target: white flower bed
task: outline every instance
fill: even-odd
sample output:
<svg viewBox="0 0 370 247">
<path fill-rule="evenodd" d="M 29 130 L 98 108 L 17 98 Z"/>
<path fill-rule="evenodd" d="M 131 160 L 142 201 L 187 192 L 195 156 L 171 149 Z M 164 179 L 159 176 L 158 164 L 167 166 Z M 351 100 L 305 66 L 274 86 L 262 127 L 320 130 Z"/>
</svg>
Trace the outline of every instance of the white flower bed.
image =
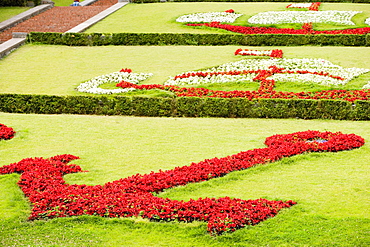
<svg viewBox="0 0 370 247">
<path fill-rule="evenodd" d="M 207 13 L 198 13 L 186 15 L 180 17 L 176 19 L 176 22 L 186 23 L 191 22 L 216 22 L 233 23 L 239 17 L 243 15 L 241 14 L 232 13 L 224 12 L 209 12 Z"/>
<path fill-rule="evenodd" d="M 121 89 L 123 88 L 111 89 L 103 89 L 98 87 L 101 85 L 107 83 L 118 83 L 122 81 L 125 81 L 137 84 L 153 75 L 152 73 L 139 73 L 119 72 L 114 72 L 112 73 L 96 77 L 90 80 L 80 84 L 77 88 L 77 91 L 81 92 L 97 94 L 106 94 L 123 93 L 135 90 L 135 89 L 131 88 Z"/>
<path fill-rule="evenodd" d="M 185 78 L 179 78 L 175 80 L 173 78 L 168 80 L 163 84 L 167 85 L 196 85 L 200 84 L 219 83 L 241 82 L 247 83 L 248 82 L 253 82 L 253 78 L 258 74 L 246 74 L 244 75 L 218 75 L 202 77 L 194 76 L 189 77 Z M 194 71 L 193 71 L 189 73 L 196 72 Z"/>
<path fill-rule="evenodd" d="M 368 18 L 365 20 L 365 24 L 370 25 L 370 18 Z"/>
<path fill-rule="evenodd" d="M 279 68 L 285 68 L 286 71 L 295 71 L 297 74 L 275 74 L 269 78 L 281 81 L 290 81 L 310 83 L 315 83 L 325 85 L 344 85 L 354 78 L 362 74 L 370 71 L 369 69 L 353 68 L 343 68 L 328 61 L 323 59 L 296 59 L 274 58 L 270 59 L 247 59 L 224 64 L 201 72 L 219 72 L 251 70 L 270 70 L 269 66 L 275 66 Z M 172 77 L 165 82 L 165 85 L 185 85 L 211 83 L 245 82 L 251 81 L 257 74 L 246 74 L 244 75 L 222 75 L 202 77 L 193 76 L 186 78 L 179 78 L 175 79 Z M 338 76 L 345 79 L 343 80 L 337 79 L 322 75 L 302 74 L 297 73 L 298 71 L 321 72 L 328 73 L 332 76 Z M 190 71 L 185 73 L 196 73 L 196 71 Z"/>
<path fill-rule="evenodd" d="M 261 12 L 256 15 L 251 17 L 247 22 L 254 24 L 273 24 L 296 23 L 333 23 L 345 25 L 356 25 L 351 20 L 352 17 L 358 13 L 362 13 L 362 11 L 270 11 L 266 12 Z"/>
</svg>

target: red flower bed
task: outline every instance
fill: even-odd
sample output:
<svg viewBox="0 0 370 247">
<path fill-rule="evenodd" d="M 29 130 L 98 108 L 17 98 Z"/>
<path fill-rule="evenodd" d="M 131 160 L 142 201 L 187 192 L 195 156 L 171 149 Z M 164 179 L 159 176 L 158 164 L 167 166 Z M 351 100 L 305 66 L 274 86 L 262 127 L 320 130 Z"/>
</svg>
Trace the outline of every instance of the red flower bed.
<svg viewBox="0 0 370 247">
<path fill-rule="evenodd" d="M 321 34 L 365 34 L 370 33 L 370 27 L 357 28 L 337 30 L 324 30 L 316 31 L 311 29 L 306 26 L 302 29 L 285 28 L 265 27 L 254 27 L 238 26 L 227 24 L 222 24 L 218 22 L 210 22 L 212 23 L 185 24 L 188 26 L 205 26 L 215 28 L 222 29 L 233 32 L 245 34 L 310 34 L 314 35 Z"/>
<path fill-rule="evenodd" d="M 118 87 L 125 88 L 134 88 L 140 90 L 149 90 L 156 89 L 174 92 L 177 97 L 205 97 L 228 98 L 248 98 L 249 100 L 261 98 L 301 99 L 313 99 L 318 100 L 323 99 L 344 100 L 352 102 L 359 100 L 370 100 L 370 89 L 354 90 L 328 90 L 316 92 L 280 92 L 274 91 L 275 81 L 267 78 L 274 74 L 281 73 L 293 74 L 291 73 L 321 75 L 340 80 L 344 80 L 345 79 L 338 76 L 331 75 L 325 72 L 314 72 L 306 70 L 294 71 L 286 70 L 272 65 L 268 70 L 254 70 L 211 72 L 202 72 L 186 73 L 175 76 L 174 80 L 178 78 L 199 77 L 203 77 L 219 75 L 229 75 L 252 74 L 256 74 L 256 77 L 252 79 L 261 83 L 258 91 L 243 91 L 239 90 L 229 91 L 213 90 L 202 88 L 184 87 L 169 85 L 151 84 L 139 85 L 124 81 L 123 81 L 115 85 Z"/>
<path fill-rule="evenodd" d="M 11 127 L 7 127 L 6 125 L 0 123 L 0 140 L 8 140 L 13 138 L 16 132 Z"/>
<path fill-rule="evenodd" d="M 124 217 L 139 216 L 155 221 L 169 221 L 176 220 L 186 222 L 190 222 L 195 220 L 208 222 L 208 232 L 216 235 L 258 223 L 277 214 L 281 209 L 290 207 L 296 203 L 292 201 L 271 201 L 264 199 L 251 200 L 233 199 L 228 197 L 220 198 L 202 198 L 185 202 L 156 197 L 151 193 L 157 193 L 169 188 L 196 182 L 204 181 L 223 176 L 233 171 L 246 169 L 258 164 L 262 164 L 276 161 L 282 158 L 307 152 L 334 152 L 361 147 L 364 143 L 364 139 L 359 136 L 351 134 L 311 131 L 306 131 L 283 135 L 275 135 L 267 138 L 265 144 L 269 147 L 250 150 L 222 158 L 207 159 L 203 161 L 165 171 L 153 172 L 144 175 L 138 174 L 103 185 L 90 186 L 84 185 L 70 185 L 65 183 L 62 175 L 83 171 L 79 166 L 66 164 L 79 157 L 71 155 L 61 155 L 48 158 L 28 158 L 12 164 L 0 167 L 0 174 L 7 174 L 16 172 L 22 174 L 18 184 L 33 206 L 29 220 L 82 215 L 97 215 L 105 217 Z"/>
</svg>

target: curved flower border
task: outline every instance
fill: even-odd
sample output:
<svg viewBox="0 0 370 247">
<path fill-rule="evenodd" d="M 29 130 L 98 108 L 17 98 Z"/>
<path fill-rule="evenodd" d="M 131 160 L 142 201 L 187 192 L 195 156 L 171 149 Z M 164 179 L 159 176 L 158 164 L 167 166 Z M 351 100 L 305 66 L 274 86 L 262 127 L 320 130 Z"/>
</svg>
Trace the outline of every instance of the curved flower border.
<svg viewBox="0 0 370 247">
<path fill-rule="evenodd" d="M 5 125 L 0 123 L 0 140 L 8 140 L 14 138 L 16 131 L 15 133 L 14 129 Z"/>
<path fill-rule="evenodd" d="M 131 83 L 137 84 L 142 81 L 152 76 L 152 73 L 132 73 L 132 70 L 127 68 L 119 71 L 120 72 L 115 72 L 108 74 L 96 77 L 90 80 L 80 84 L 76 89 L 77 91 L 86 93 L 101 94 L 107 94 L 124 93 L 129 92 L 135 90 L 130 88 L 124 89 L 105 89 L 99 88 L 100 85 L 108 83 L 118 83 L 122 81 L 127 81 Z"/>
<path fill-rule="evenodd" d="M 199 84 L 218 83 L 241 82 L 250 82 L 254 81 L 254 77 L 262 70 L 268 70 L 273 66 L 279 67 L 282 71 L 276 71 L 269 75 L 270 79 L 279 80 L 285 80 L 306 83 L 306 82 L 324 85 L 344 85 L 354 78 L 362 74 L 370 71 L 369 69 L 353 68 L 343 68 L 328 61 L 323 59 L 311 59 L 307 58 L 301 59 L 278 58 L 283 55 L 281 50 L 263 51 L 258 51 L 237 49 L 234 55 L 248 55 L 261 56 L 266 55 L 275 56 L 275 58 L 267 59 L 246 59 L 224 64 L 219 66 L 202 71 L 191 71 L 177 75 L 167 80 L 164 85 L 190 85 Z"/>
<path fill-rule="evenodd" d="M 301 34 L 305 35 L 330 34 L 336 35 L 337 34 L 356 34 L 361 35 L 370 33 L 370 28 L 367 27 L 363 28 L 357 28 L 337 30 L 321 30 L 315 31 L 312 27 L 312 23 L 318 20 L 327 22 L 328 23 L 332 23 L 335 19 L 341 24 L 351 25 L 355 24 L 350 20 L 354 14 L 362 12 L 350 11 L 342 11 L 325 12 L 333 16 L 329 18 L 324 17 L 324 11 L 319 11 L 320 2 L 314 2 L 312 3 L 296 3 L 287 5 L 286 8 L 306 8 L 310 11 L 308 15 L 306 10 L 306 15 L 316 16 L 316 18 L 309 17 L 305 18 L 297 17 L 301 20 L 293 23 L 302 23 L 302 29 L 266 27 L 257 27 L 235 26 L 228 24 L 221 24 L 220 21 L 210 21 L 207 23 L 187 23 L 186 26 L 206 26 L 243 34 L 247 35 L 252 34 Z M 298 15 L 303 11 L 284 11 L 276 12 L 285 15 Z M 271 22 L 271 18 L 267 17 L 259 20 L 264 23 Z M 252 19 L 259 15 L 266 15 L 267 12 L 263 12 L 251 17 Z M 364 22 L 370 26 L 370 18 L 369 18 Z"/>
<path fill-rule="evenodd" d="M 232 9 L 221 12 L 214 12 L 198 13 L 180 16 L 180 17 L 176 19 L 176 22 L 184 23 L 188 23 L 193 22 L 191 23 L 198 22 L 218 22 L 231 23 L 235 22 L 235 20 L 241 16 L 243 15 L 241 14 L 236 14 Z"/>
<path fill-rule="evenodd" d="M 228 197 L 218 198 L 202 198 L 185 202 L 157 197 L 153 195 L 166 189 L 191 183 L 204 181 L 223 176 L 234 171 L 246 169 L 258 165 L 277 161 L 283 158 L 308 152 L 337 152 L 361 147 L 364 143 L 364 139 L 354 134 L 348 134 L 313 131 L 306 131 L 268 137 L 264 143 L 269 147 L 250 150 L 222 158 L 207 159 L 200 162 L 166 171 L 152 172 L 144 175 L 138 174 L 102 185 L 91 186 L 66 184 L 63 178 L 65 174 L 81 172 L 81 166 L 66 164 L 79 157 L 71 155 L 59 155 L 47 159 L 41 158 L 28 158 L 12 164 L 0 167 L 0 174 L 22 173 L 18 184 L 33 206 L 30 220 L 38 219 L 84 215 L 96 215 L 104 217 L 126 217 L 139 216 L 155 221 L 174 221 L 191 222 L 196 220 L 208 222 L 208 231 L 214 235 L 219 235 L 225 232 L 231 232 L 249 225 L 254 225 L 276 215 L 281 209 L 290 207 L 297 203 L 293 201 L 271 201 L 264 199 L 251 200 L 233 199 Z"/>
<path fill-rule="evenodd" d="M 287 5 L 286 8 L 307 8 L 309 10 L 314 11 L 318 11 L 319 8 L 321 4 L 321 2 L 314 2 L 312 3 L 295 3 Z"/>
<path fill-rule="evenodd" d="M 362 11 L 343 11 L 329 10 L 327 11 L 274 11 L 262 12 L 255 15 L 248 19 L 248 22 L 252 24 L 274 24 L 297 23 L 301 24 L 306 23 L 332 23 L 342 25 L 356 25 L 351 20 L 353 16 L 359 13 L 362 13 Z"/>
</svg>

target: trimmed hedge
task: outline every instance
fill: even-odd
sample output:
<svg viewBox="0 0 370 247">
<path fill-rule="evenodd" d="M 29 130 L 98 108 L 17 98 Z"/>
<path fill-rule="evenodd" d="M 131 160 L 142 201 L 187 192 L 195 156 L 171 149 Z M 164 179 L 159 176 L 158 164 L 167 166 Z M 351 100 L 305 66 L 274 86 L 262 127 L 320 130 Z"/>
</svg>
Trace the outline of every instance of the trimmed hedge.
<svg viewBox="0 0 370 247">
<path fill-rule="evenodd" d="M 27 6 L 27 2 L 30 1 L 34 3 L 34 5 L 39 5 L 41 4 L 41 0 L 0 0 L 0 7 L 11 6 L 18 6 L 22 7 Z"/>
<path fill-rule="evenodd" d="M 0 7 L 7 6 L 26 6 L 27 2 L 27 0 L 0 0 Z"/>
<path fill-rule="evenodd" d="M 370 101 L 356 101 L 353 103 L 347 101 L 329 100 L 273 99 L 256 99 L 251 101 L 243 98 L 233 98 L 229 99 L 221 98 L 204 98 L 190 97 L 168 98 L 153 98 L 134 96 L 135 97 L 121 96 L 63 96 L 41 95 L 0 94 L 0 112 L 17 113 L 52 114 L 78 114 L 101 115 L 124 115 L 139 116 L 162 117 L 214 117 L 237 118 L 291 118 L 314 119 L 357 120 L 370 120 Z"/>
<path fill-rule="evenodd" d="M 351 34 L 340 34 L 336 35 L 328 34 L 311 35 L 275 34 L 254 34 L 250 35 L 234 34 L 201 34 L 179 33 L 116 33 L 112 34 L 92 33 L 49 33 L 31 32 L 28 36 L 28 42 L 33 43 L 38 43 L 56 45 L 83 46 L 123 45 L 130 46 L 141 45 L 204 45 L 208 46 L 227 45 L 260 46 L 299 46 L 303 45 L 334 46 L 370 46 L 370 34 L 359 35 Z"/>
</svg>

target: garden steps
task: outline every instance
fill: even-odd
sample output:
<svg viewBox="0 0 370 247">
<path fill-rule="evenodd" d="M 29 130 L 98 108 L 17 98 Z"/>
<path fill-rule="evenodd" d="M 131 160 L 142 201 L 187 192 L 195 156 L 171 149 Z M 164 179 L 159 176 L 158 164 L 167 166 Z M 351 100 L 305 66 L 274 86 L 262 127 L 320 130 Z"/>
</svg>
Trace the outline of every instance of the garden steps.
<svg viewBox="0 0 370 247">
<path fill-rule="evenodd" d="M 65 32 L 85 21 L 98 14 L 106 9 L 111 6 L 93 6 L 75 7 L 70 6 L 66 7 L 54 7 L 15 26 L 0 33 L 0 42 L 4 42 L 12 38 L 12 32 L 24 32 L 28 33 L 33 32 Z"/>
<path fill-rule="evenodd" d="M 73 7 L 74 6 L 53 7 L 49 4 L 45 4 L 35 7 L 33 11 L 37 13 L 37 15 L 33 16 L 29 12 L 27 18 L 20 14 L 9 23 L 15 23 L 15 26 L 8 25 L 8 28 L 4 27 L 0 33 L 0 58 L 7 54 L 11 51 L 20 46 L 19 44 L 19 40 L 12 42 L 5 42 L 11 40 L 13 37 L 13 33 L 47 32 L 54 32 L 63 33 L 68 31 L 81 32 L 90 26 L 94 24 L 128 3 L 129 2 L 121 2 L 117 0 L 99 0 L 87 6 Z M 46 7 L 42 5 L 48 5 L 49 10 L 36 12 L 35 10 L 39 8 L 43 10 Z M 88 24 L 84 24 L 78 28 L 74 29 L 73 28 L 85 22 L 88 21 Z M 10 45 L 17 43 L 16 47 L 7 47 Z M 5 25 L 7 24 L 2 22 L 1 24 Z M 115 8 L 114 5 L 118 5 Z M 16 19 L 19 19 L 17 23 Z"/>
</svg>

